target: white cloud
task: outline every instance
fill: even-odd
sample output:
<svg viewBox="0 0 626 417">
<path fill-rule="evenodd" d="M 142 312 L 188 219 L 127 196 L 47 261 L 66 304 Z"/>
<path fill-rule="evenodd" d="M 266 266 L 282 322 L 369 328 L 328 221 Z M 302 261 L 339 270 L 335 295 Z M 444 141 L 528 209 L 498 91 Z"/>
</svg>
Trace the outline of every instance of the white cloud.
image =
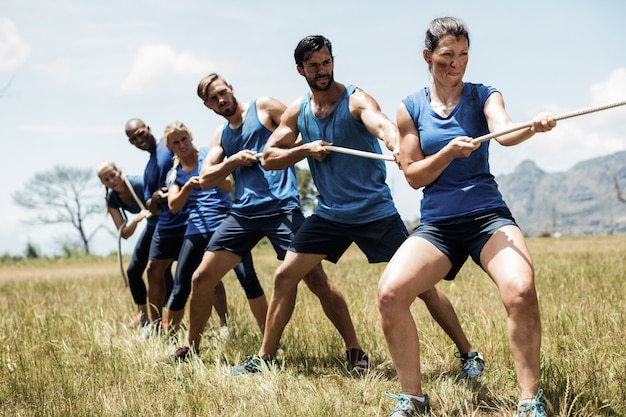
<svg viewBox="0 0 626 417">
<path fill-rule="evenodd" d="M 26 41 L 19 35 L 17 28 L 14 22 L 4 17 L 0 17 L 0 71 L 8 71 L 17 69 L 24 63 L 30 54 L 30 47 Z"/>
<path fill-rule="evenodd" d="M 626 148 L 626 105 L 621 105 L 559 121 L 556 128 L 547 134 L 537 135 L 513 150 L 496 146 L 492 147 L 490 163 L 495 174 L 510 173 L 522 160 L 532 160 L 541 168 L 551 172 L 564 171 L 581 161 L 622 151 Z M 626 100 L 626 68 L 617 68 L 612 71 L 607 79 L 601 82 L 591 85 L 589 89 L 590 102 L 589 107 L 614 104 Z M 552 106 L 545 106 L 541 109 L 559 114 L 583 109 L 569 109 L 564 111 Z"/>
<path fill-rule="evenodd" d="M 591 102 L 595 105 L 600 105 L 608 103 L 626 100 L 626 68 L 617 68 L 612 71 L 608 79 L 602 82 L 594 84 L 590 87 L 590 92 Z"/>
<path fill-rule="evenodd" d="M 145 92 L 155 87 L 164 81 L 177 76 L 200 75 L 206 73 L 212 66 L 211 62 L 205 59 L 197 58 L 187 51 L 179 52 L 167 44 L 149 44 L 141 47 L 137 53 L 133 62 L 130 72 L 123 81 L 118 91 L 121 94 Z"/>
</svg>

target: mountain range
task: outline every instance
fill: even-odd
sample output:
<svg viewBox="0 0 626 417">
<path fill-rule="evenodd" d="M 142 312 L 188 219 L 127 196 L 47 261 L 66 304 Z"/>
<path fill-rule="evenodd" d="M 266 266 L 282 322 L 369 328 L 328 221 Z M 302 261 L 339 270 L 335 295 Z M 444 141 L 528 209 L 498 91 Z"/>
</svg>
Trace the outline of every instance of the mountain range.
<svg viewBox="0 0 626 417">
<path fill-rule="evenodd" d="M 528 160 L 521 162 L 512 173 L 500 175 L 496 178 L 500 190 L 512 213 L 525 235 L 530 237 L 545 236 L 575 236 L 617 234 L 626 233 L 626 150 L 611 155 L 590 159 L 577 164 L 565 172 L 549 173 L 542 170 L 533 162 Z"/>
</svg>

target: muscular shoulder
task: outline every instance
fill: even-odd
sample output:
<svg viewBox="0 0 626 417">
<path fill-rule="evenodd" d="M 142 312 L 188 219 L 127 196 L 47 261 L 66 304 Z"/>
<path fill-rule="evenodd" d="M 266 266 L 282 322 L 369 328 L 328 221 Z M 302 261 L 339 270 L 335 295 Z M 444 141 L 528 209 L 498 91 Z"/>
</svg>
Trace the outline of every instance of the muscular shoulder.
<svg viewBox="0 0 626 417">
<path fill-rule="evenodd" d="M 360 88 L 356 88 L 354 92 L 350 95 L 349 102 L 349 110 L 353 117 L 357 120 L 361 120 L 363 112 L 372 112 L 372 111 L 376 113 L 380 112 L 380 107 L 374 98 Z"/>
<path fill-rule="evenodd" d="M 256 99 L 256 103 L 257 111 L 264 111 L 268 112 L 279 111 L 283 112 L 286 106 L 282 102 L 275 98 L 267 96 L 261 96 Z"/>
</svg>

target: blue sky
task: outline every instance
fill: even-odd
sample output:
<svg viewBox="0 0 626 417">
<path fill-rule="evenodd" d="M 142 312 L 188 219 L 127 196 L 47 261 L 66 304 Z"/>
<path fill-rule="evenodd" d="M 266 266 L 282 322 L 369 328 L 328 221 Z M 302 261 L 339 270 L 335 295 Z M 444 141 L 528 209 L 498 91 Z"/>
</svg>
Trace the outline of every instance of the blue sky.
<svg viewBox="0 0 626 417">
<path fill-rule="evenodd" d="M 237 97 L 243 102 L 267 94 L 288 103 L 308 90 L 306 84 L 296 71 L 292 52 L 299 39 L 310 34 L 323 34 L 332 41 L 336 60 L 335 77 L 339 82 L 356 84 L 375 97 L 388 117 L 395 121 L 395 107 L 405 96 L 431 82 L 421 55 L 424 31 L 432 17 L 454 15 L 466 21 L 471 35 L 470 63 L 464 80 L 492 85 L 502 91 L 507 108 L 515 122 L 524 122 L 543 109 L 557 114 L 626 99 L 625 4 L 622 0 L 550 2 L 544 1 L 482 1 L 478 7 L 464 1 L 429 2 L 385 1 L 321 1 L 305 3 L 282 0 L 222 2 L 195 0 L 112 0 L 105 2 L 69 0 L 0 0 L 0 134 L 5 150 L 0 172 L 5 184 L 0 195 L 3 218 L 0 234 L 0 253 L 22 254 L 28 240 L 47 253 L 58 251 L 54 239 L 70 231 L 24 223 L 33 216 L 13 204 L 11 196 L 30 176 L 60 164 L 93 169 L 102 160 L 113 160 L 128 174 L 141 174 L 148 155 L 129 146 L 122 129 L 130 117 L 142 117 L 158 135 L 170 121 L 181 120 L 190 127 L 197 145 L 207 145 L 210 135 L 222 120 L 205 108 L 194 93 L 199 79 L 208 72 L 217 71 L 233 84 Z M 564 121 L 553 131 L 513 148 L 503 148 L 492 142 L 491 166 L 495 174 L 510 173 L 520 161 L 530 159 L 547 172 L 564 171 L 580 161 L 626 149 L 626 106 Z M 400 214 L 409 220 L 418 214 L 420 193 L 409 188 L 393 164 L 388 166 L 389 179 Z M 107 253 L 116 249 L 115 239 L 103 233 L 94 241 L 96 252 Z M 128 252 L 132 241 L 123 245 Z"/>
</svg>

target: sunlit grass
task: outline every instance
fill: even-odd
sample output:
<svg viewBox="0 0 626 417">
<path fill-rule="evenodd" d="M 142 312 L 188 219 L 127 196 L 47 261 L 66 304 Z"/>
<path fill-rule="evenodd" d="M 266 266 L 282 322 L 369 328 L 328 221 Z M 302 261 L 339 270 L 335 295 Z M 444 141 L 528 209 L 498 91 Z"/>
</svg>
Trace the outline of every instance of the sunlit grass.
<svg viewBox="0 0 626 417">
<path fill-rule="evenodd" d="M 165 339 L 140 339 L 140 332 L 124 330 L 121 325 L 134 314 L 130 293 L 123 286 L 115 257 L 0 263 L 0 414 L 8 416 L 385 416 L 395 403 L 382 393 L 387 390 L 397 392 L 400 388 L 381 332 L 376 304 L 376 284 L 385 265 L 369 265 L 359 250 L 351 249 L 337 265 L 325 263 L 325 270 L 347 298 L 362 346 L 371 357 L 372 371 L 365 377 L 350 376 L 343 368 L 344 343 L 324 315 L 317 300 L 301 285 L 294 315 L 282 338 L 285 351 L 278 368 L 261 374 L 238 377 L 229 376 L 230 367 L 260 347 L 261 337 L 239 284 L 231 272 L 225 279 L 233 340 L 221 341 L 216 317 L 212 317 L 203 340 L 201 355 L 184 364 L 161 364 L 178 346 Z M 624 341 L 626 288 L 626 236 L 528 240 L 535 263 L 543 326 L 542 387 L 552 416 L 626 416 L 626 345 Z M 487 360 L 487 372 L 477 381 L 458 380 L 454 345 L 434 323 L 419 300 L 413 308 L 421 336 L 424 387 L 431 397 L 434 416 L 511 416 L 518 394 L 506 333 L 505 314 L 492 282 L 474 264 L 467 264 L 456 281 L 440 284 L 456 308 L 468 336 Z M 271 276 L 278 263 L 271 249 L 260 247 L 254 250 L 255 265 L 268 295 L 271 291 Z"/>
</svg>

